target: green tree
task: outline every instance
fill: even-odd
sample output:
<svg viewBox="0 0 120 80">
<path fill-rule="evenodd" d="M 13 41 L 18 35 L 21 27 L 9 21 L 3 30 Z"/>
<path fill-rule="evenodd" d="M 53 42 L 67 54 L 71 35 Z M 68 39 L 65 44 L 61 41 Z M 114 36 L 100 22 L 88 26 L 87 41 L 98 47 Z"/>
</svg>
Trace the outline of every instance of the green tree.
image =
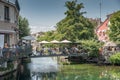
<svg viewBox="0 0 120 80">
<path fill-rule="evenodd" d="M 112 15 L 110 18 L 110 27 L 109 25 L 110 29 L 108 32 L 110 40 L 117 42 L 119 42 L 120 44 L 120 11 L 118 11 L 113 14 Z"/>
<path fill-rule="evenodd" d="M 94 33 L 94 26 L 88 19 L 83 16 L 84 13 L 87 13 L 85 12 L 81 12 L 81 9 L 84 8 L 83 3 L 76 4 L 78 3 L 75 1 L 67 1 L 65 4 L 66 8 L 67 6 L 67 11 L 65 13 L 66 17 L 59 22 L 58 22 L 56 27 L 56 31 L 52 31 L 46 32 L 45 36 L 41 37 L 39 37 L 38 41 L 44 40 L 48 40 L 49 41 L 54 39 L 58 40 L 62 40 L 66 39 L 75 42 L 73 41 L 81 40 L 85 40 L 94 39 L 92 38 L 96 37 Z"/>
<path fill-rule="evenodd" d="M 19 16 L 19 25 L 18 23 L 20 32 L 19 35 L 20 40 L 21 38 L 30 34 L 29 22 L 28 21 L 26 18 L 21 18 L 23 17 Z"/>
<path fill-rule="evenodd" d="M 82 47 L 82 48 L 88 55 L 88 57 L 95 58 L 93 57 L 98 57 L 99 55 L 99 49 L 102 45 L 103 44 L 95 40 L 83 40 L 81 41 Z"/>
<path fill-rule="evenodd" d="M 77 4 L 76 1 L 67 1 L 65 4 L 65 5 L 67 8 L 68 9 L 65 13 L 66 17 L 64 19 L 57 23 L 57 27 L 56 27 L 59 34 L 63 34 L 61 38 L 61 40 L 63 39 L 67 39 L 73 41 L 84 39 L 88 39 L 86 40 L 93 38 L 94 38 L 94 27 L 92 23 L 86 18 L 82 15 L 86 12 L 81 12 L 81 9 L 84 8 L 83 3 Z"/>
</svg>

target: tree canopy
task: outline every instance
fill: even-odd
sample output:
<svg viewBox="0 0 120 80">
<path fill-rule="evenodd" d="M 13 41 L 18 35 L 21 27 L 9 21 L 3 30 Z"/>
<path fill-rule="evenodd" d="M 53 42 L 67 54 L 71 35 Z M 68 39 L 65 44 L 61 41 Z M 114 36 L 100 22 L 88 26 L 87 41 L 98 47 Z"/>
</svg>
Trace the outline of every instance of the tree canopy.
<svg viewBox="0 0 120 80">
<path fill-rule="evenodd" d="M 67 39 L 73 41 L 85 39 L 88 39 L 86 40 L 93 38 L 94 36 L 94 27 L 92 23 L 86 18 L 82 15 L 87 12 L 81 12 L 81 9 L 84 8 L 83 3 L 79 3 L 78 5 L 75 1 L 67 1 L 65 4 L 65 5 L 67 8 L 68 9 L 65 13 L 66 17 L 64 19 L 57 23 L 57 29 L 58 33 L 63 34 L 62 40 L 63 39 Z"/>
<path fill-rule="evenodd" d="M 84 13 L 87 13 L 85 12 L 80 11 L 84 8 L 83 3 L 76 4 L 78 3 L 75 1 L 66 1 L 65 6 L 67 9 L 67 11 L 65 13 L 66 17 L 57 23 L 56 30 L 56 31 L 47 32 L 42 38 L 41 36 L 41 39 L 39 37 L 40 40 L 43 39 L 43 37 L 44 37 L 45 40 L 47 39 L 49 41 L 50 40 L 56 39 L 58 40 L 62 40 L 66 39 L 72 41 L 82 40 L 86 40 L 93 39 L 95 35 L 94 32 L 94 26 L 88 19 L 83 16 Z M 46 39 L 45 35 L 46 37 L 47 35 L 47 37 Z"/>
<path fill-rule="evenodd" d="M 110 26 L 109 24 L 110 29 L 108 33 L 109 35 L 110 40 L 117 42 L 120 42 L 120 11 L 118 11 L 113 14 L 112 15 L 110 18 Z"/>
<path fill-rule="evenodd" d="M 28 36 L 30 33 L 29 23 L 27 19 L 25 18 L 21 18 L 23 17 L 19 16 L 19 24 L 18 22 L 20 32 L 19 35 L 19 37 L 20 39 L 25 36 Z"/>
</svg>

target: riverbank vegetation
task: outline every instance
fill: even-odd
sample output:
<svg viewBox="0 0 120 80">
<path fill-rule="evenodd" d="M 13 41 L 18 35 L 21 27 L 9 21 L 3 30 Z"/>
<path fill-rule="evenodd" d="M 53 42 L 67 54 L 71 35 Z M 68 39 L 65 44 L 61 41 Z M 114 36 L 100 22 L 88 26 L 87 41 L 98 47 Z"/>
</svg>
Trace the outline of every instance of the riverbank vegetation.
<svg viewBox="0 0 120 80">
<path fill-rule="evenodd" d="M 86 54 L 87 52 L 89 57 L 93 57 L 94 58 L 99 56 L 99 49 L 102 45 L 103 44 L 95 40 L 83 40 L 82 42 L 81 40 L 83 50 L 85 50 Z"/>
<path fill-rule="evenodd" d="M 120 63 L 120 52 L 117 53 L 113 55 L 109 57 L 111 58 L 109 59 L 112 64 L 116 64 L 119 65 Z"/>
<path fill-rule="evenodd" d="M 10 62 L 8 62 L 7 65 L 7 67 L 0 67 L 0 72 L 4 71 L 8 71 L 14 69 L 14 64 Z M 5 64 L 5 63 L 4 62 L 4 64 Z"/>
</svg>

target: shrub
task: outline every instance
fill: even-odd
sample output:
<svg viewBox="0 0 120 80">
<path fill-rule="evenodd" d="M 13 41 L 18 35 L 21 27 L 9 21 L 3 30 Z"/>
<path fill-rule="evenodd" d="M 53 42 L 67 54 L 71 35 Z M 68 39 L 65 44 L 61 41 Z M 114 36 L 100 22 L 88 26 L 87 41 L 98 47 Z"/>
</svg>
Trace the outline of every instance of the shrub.
<svg viewBox="0 0 120 80">
<path fill-rule="evenodd" d="M 112 64 L 120 64 L 120 52 L 117 53 L 111 56 L 110 57 L 109 59 Z"/>
<path fill-rule="evenodd" d="M 7 68 L 5 67 L 0 67 L 0 71 L 12 70 L 14 68 L 14 64 L 10 62 L 11 63 L 7 63 Z"/>
<path fill-rule="evenodd" d="M 85 50 L 87 54 L 88 52 L 89 57 L 98 57 L 99 49 L 100 48 L 102 44 L 99 42 L 95 40 L 86 40 L 82 41 L 82 46 L 83 50 Z"/>
</svg>

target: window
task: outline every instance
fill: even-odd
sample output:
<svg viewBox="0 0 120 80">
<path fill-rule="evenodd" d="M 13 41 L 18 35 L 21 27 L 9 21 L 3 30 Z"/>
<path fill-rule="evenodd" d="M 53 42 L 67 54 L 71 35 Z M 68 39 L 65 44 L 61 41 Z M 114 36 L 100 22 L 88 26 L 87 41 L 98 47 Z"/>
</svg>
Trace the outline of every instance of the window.
<svg viewBox="0 0 120 80">
<path fill-rule="evenodd" d="M 7 22 L 8 21 L 10 20 L 9 15 L 9 8 L 10 7 L 6 6 L 4 8 L 4 18 Z"/>
<path fill-rule="evenodd" d="M 5 34 L 4 37 L 4 42 L 9 44 L 10 43 L 10 39 L 9 34 Z"/>
</svg>

